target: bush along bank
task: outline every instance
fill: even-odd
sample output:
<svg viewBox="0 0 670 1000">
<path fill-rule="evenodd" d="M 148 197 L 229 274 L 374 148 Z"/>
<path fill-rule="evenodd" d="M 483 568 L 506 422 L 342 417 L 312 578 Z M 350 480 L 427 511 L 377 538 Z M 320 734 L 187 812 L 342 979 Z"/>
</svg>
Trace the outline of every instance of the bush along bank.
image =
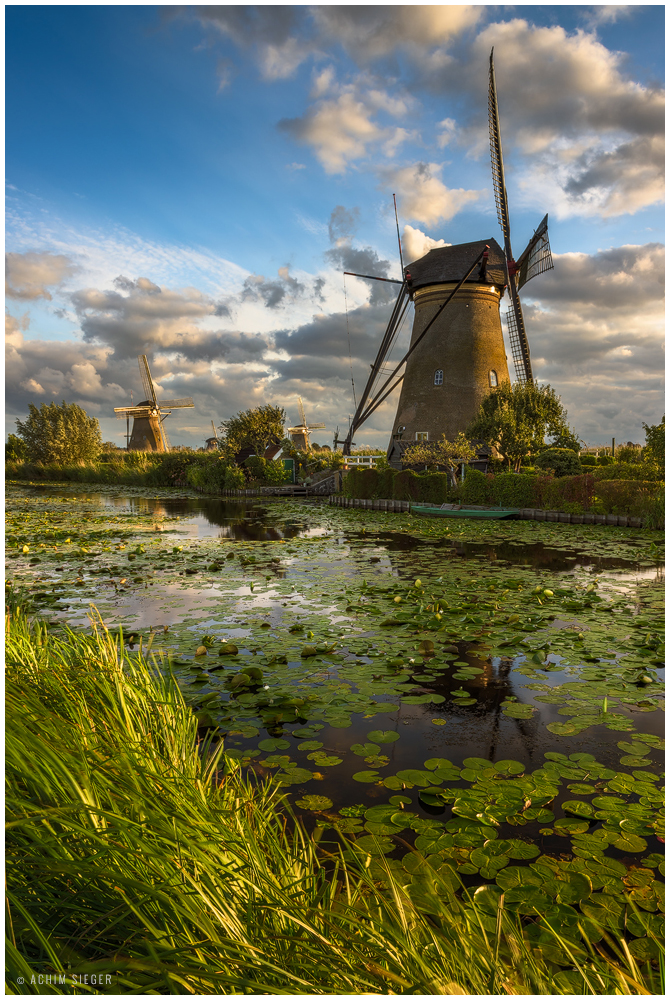
<svg viewBox="0 0 670 1000">
<path fill-rule="evenodd" d="M 126 648 L 97 623 L 93 635 L 54 630 L 14 612 L 7 622 L 7 884 L 7 993 L 71 994 L 83 976 L 114 974 L 115 992 L 139 994 L 255 994 L 582 995 L 645 995 L 663 993 L 659 915 L 648 911 L 644 892 L 626 885 L 626 902 L 590 891 L 591 880 L 556 866 L 545 868 L 520 893 L 513 878 L 504 893 L 491 881 L 465 889 L 454 867 L 436 863 L 435 837 L 417 838 L 408 869 L 388 857 L 387 837 L 378 832 L 354 841 L 345 828 L 339 840 L 325 845 L 295 820 L 277 783 L 242 778 L 238 764 L 221 759 L 222 748 L 198 738 L 197 722 L 174 677 Z M 561 904 L 545 906 L 537 883 L 553 883 Z M 603 880 L 608 888 L 627 868 L 611 859 Z M 37 971 L 58 976 L 58 984 L 32 988 Z M 517 839 L 513 859 L 534 858 Z"/>
<path fill-rule="evenodd" d="M 224 490 L 240 489 L 249 486 L 269 486 L 284 483 L 289 478 L 281 462 L 269 462 L 261 458 L 248 459 L 242 467 L 231 463 L 218 453 L 169 452 L 164 454 L 145 452 L 114 452 L 102 455 L 97 462 L 83 462 L 70 465 L 54 465 L 25 462 L 7 462 L 5 475 L 7 479 L 38 481 L 78 482 L 141 486 L 189 486 L 208 493 L 220 493 Z"/>
<path fill-rule="evenodd" d="M 446 502 L 519 508 L 525 518 L 612 524 L 637 527 L 660 528 L 664 527 L 664 483 L 657 479 L 615 478 L 611 475 L 616 466 L 592 472 L 557 478 L 549 474 L 527 473 L 502 473 L 495 475 L 468 469 L 464 481 L 455 488 L 449 484 L 446 473 L 385 470 L 351 470 L 343 480 L 343 498 L 362 501 L 404 501 L 440 504 Z M 654 466 L 647 469 L 647 475 L 654 474 Z"/>
</svg>

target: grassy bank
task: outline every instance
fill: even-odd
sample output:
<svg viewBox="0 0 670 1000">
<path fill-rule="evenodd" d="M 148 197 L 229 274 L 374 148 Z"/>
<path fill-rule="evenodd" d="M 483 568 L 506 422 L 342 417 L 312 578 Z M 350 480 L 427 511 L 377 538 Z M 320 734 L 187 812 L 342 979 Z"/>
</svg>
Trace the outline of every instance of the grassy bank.
<svg viewBox="0 0 670 1000">
<path fill-rule="evenodd" d="M 383 857 L 376 859 L 342 839 L 340 847 L 321 847 L 294 822 L 277 789 L 243 779 L 238 771 L 225 772 L 215 748 L 199 741 L 195 720 L 173 679 L 123 650 L 102 627 L 91 635 L 46 631 L 44 624 L 28 622 L 19 611 L 7 622 L 8 706 L 8 993 L 86 993 L 86 987 L 30 986 L 30 977 L 37 972 L 118 973 L 113 992 L 317 994 L 355 993 L 637 995 L 664 991 L 659 973 L 648 963 L 637 963 L 618 933 L 599 926 L 586 916 L 567 920 L 560 905 L 544 918 L 508 913 L 491 887 L 461 893 L 454 875 L 435 868 L 418 852 L 411 885 L 392 874 Z"/>
</svg>

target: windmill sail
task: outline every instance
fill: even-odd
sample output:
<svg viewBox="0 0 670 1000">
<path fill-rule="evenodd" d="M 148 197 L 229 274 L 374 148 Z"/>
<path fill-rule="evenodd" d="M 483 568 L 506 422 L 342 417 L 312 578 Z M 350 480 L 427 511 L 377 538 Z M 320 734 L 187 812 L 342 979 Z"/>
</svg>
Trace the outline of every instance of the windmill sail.
<svg viewBox="0 0 670 1000">
<path fill-rule="evenodd" d="M 192 397 L 167 400 L 159 402 L 156 397 L 154 385 L 146 355 L 140 355 L 138 359 L 140 374 L 146 399 L 141 405 L 113 408 L 117 417 L 127 419 L 134 417 L 133 432 L 128 442 L 128 450 L 148 450 L 166 452 L 172 448 L 163 422 L 173 409 L 194 407 Z"/>
<path fill-rule="evenodd" d="M 518 260 L 517 288 L 520 289 L 532 278 L 553 268 L 553 261 L 548 236 L 548 215 L 546 215 L 534 233 L 525 249 Z"/>
<path fill-rule="evenodd" d="M 516 279 L 518 267 L 512 255 L 507 195 L 505 181 L 493 55 L 492 48 L 490 58 L 488 104 L 491 157 L 494 193 L 499 221 L 503 234 L 509 281 L 508 286 L 511 302 L 511 308 L 508 312 L 508 329 L 511 343 L 516 375 L 520 381 L 532 381 L 533 377 L 530 355 Z"/>
<path fill-rule="evenodd" d="M 140 355 L 138 359 L 140 373 L 147 401 L 152 402 L 154 406 L 158 406 L 152 380 L 146 355 Z"/>
</svg>

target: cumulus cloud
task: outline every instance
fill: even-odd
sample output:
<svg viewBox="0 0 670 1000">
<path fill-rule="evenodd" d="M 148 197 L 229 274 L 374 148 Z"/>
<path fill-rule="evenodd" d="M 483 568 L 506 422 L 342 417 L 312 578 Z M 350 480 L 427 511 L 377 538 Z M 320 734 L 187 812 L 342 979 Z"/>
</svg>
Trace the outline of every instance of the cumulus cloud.
<svg viewBox="0 0 670 1000">
<path fill-rule="evenodd" d="M 58 286 L 76 271 L 75 265 L 67 256 L 45 252 L 27 252 L 23 253 L 6 253 L 6 294 L 9 298 L 27 301 L 41 299 L 51 300 L 50 287 Z"/>
<path fill-rule="evenodd" d="M 398 194 L 400 212 L 407 217 L 430 226 L 450 219 L 466 206 L 487 195 L 485 191 L 458 189 L 449 189 L 440 178 L 442 167 L 438 163 L 420 163 L 400 168 L 388 168 L 380 170 L 380 175 L 384 183 L 391 183 Z"/>
<path fill-rule="evenodd" d="M 267 280 L 261 275 L 251 275 L 245 280 L 241 298 L 246 301 L 262 301 L 267 308 L 274 309 L 295 298 L 305 291 L 305 286 L 290 274 L 288 265 L 278 269 L 278 278 Z"/>
<path fill-rule="evenodd" d="M 664 327 L 663 305 L 664 287 L 664 248 L 659 244 L 610 248 L 594 254 L 555 254 L 555 270 L 538 277 L 522 293 L 534 374 L 557 388 L 580 435 L 595 444 L 612 435 L 625 440 L 643 440 L 642 421 L 657 423 L 663 413 Z"/>
<path fill-rule="evenodd" d="M 405 225 L 403 230 L 402 243 L 406 261 L 409 262 L 416 260 L 422 257 L 434 248 L 453 245 L 445 242 L 443 239 L 436 240 L 428 236 L 420 230 L 409 225 Z"/>
<path fill-rule="evenodd" d="M 327 173 L 342 173 L 351 162 L 367 157 L 370 151 L 380 149 L 386 157 L 393 156 L 398 148 L 411 135 L 406 129 L 379 119 L 398 118 L 407 115 L 414 102 L 408 95 L 393 95 L 366 76 L 357 77 L 352 83 L 340 83 L 336 80 L 334 67 L 330 65 L 315 75 L 312 91 L 313 103 L 301 117 L 281 120 L 279 127 L 298 141 L 311 147 Z"/>
<path fill-rule="evenodd" d="M 475 156 L 488 155 L 488 142 L 482 97 L 482 81 L 490 48 L 495 45 L 497 82 L 503 142 L 509 164 L 508 183 L 517 181 L 526 201 L 560 215 L 619 215 L 655 204 L 662 198 L 664 171 L 662 153 L 664 122 L 664 95 L 660 89 L 642 85 L 628 78 L 623 71 L 623 54 L 609 50 L 590 32 L 567 33 L 561 26 L 537 27 L 520 18 L 487 25 L 467 48 L 423 79 L 426 87 L 458 87 L 481 124 L 463 128 L 460 136 Z"/>
</svg>

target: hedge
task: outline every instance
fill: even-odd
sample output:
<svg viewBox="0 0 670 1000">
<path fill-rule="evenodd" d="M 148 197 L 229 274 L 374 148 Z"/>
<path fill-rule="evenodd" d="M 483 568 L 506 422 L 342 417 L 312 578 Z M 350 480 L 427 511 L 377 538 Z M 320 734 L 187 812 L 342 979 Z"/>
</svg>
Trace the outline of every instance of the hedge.
<svg viewBox="0 0 670 1000">
<path fill-rule="evenodd" d="M 360 499 L 393 499 L 442 504 L 449 498 L 450 492 L 446 473 L 436 472 L 425 472 L 417 473 L 411 470 L 398 471 L 389 468 L 381 470 L 369 469 L 351 469 L 343 479 L 343 492 L 345 496 Z"/>
</svg>

